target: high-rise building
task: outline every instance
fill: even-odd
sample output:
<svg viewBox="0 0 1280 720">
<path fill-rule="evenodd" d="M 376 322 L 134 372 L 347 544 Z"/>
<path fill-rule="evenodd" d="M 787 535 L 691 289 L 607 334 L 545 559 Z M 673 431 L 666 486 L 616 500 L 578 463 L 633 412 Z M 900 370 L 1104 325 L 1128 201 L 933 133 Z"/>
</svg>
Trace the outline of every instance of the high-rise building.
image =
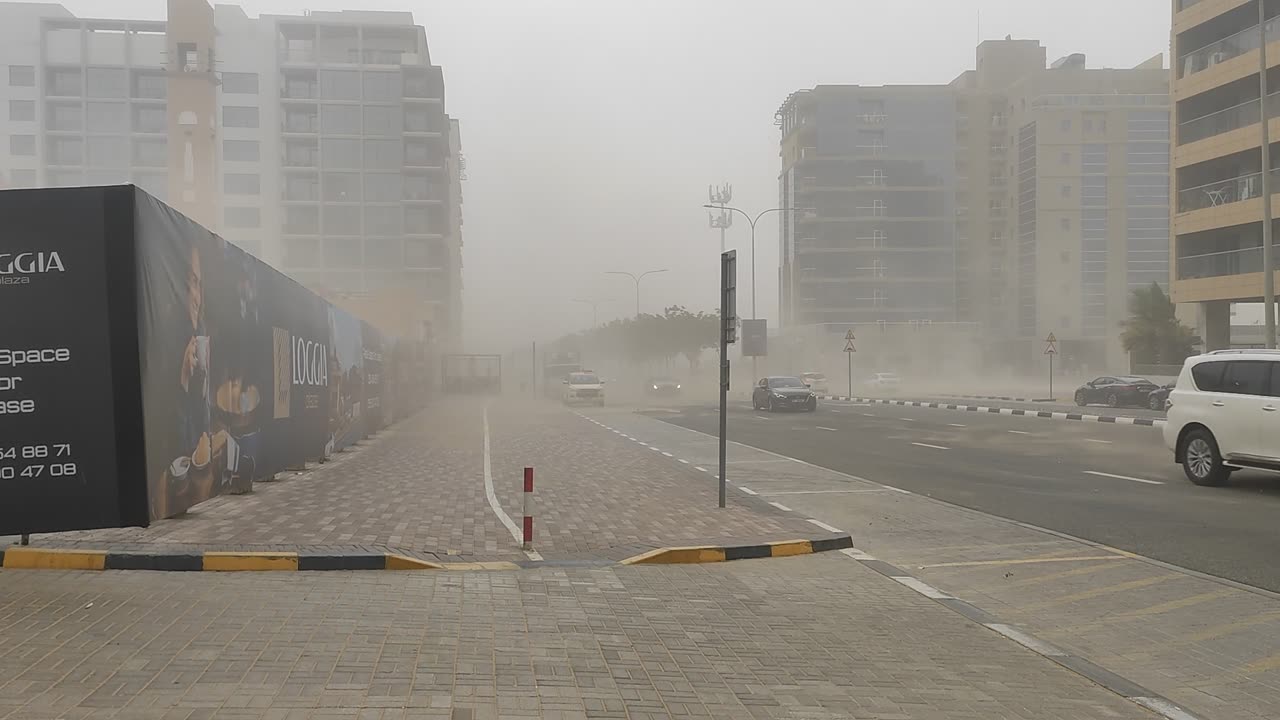
<svg viewBox="0 0 1280 720">
<path fill-rule="evenodd" d="M 1047 65 L 1045 49 L 1035 40 L 986 41 L 977 48 L 977 66 L 946 86 L 875 87 L 822 86 L 792 94 L 777 115 L 782 129 L 781 207 L 782 319 L 796 325 L 971 323 L 987 365 L 1034 366 L 1051 331 L 1069 367 L 1124 369 L 1125 355 L 1118 339 L 1130 291 L 1139 285 L 1168 282 L 1169 111 L 1167 74 L 1158 57 L 1134 69 L 1090 69 L 1080 54 Z"/>
<path fill-rule="evenodd" d="M 1173 60 L 1172 79 L 1177 118 L 1172 156 L 1176 176 L 1172 244 L 1173 259 L 1172 300 L 1196 305 L 1201 336 L 1210 350 L 1231 345 L 1231 303 L 1263 300 L 1263 220 L 1260 49 L 1262 42 L 1258 0 L 1173 0 Z M 1266 5 L 1267 83 L 1266 113 L 1272 143 L 1280 139 L 1280 48 L 1280 25 L 1275 21 L 1280 5 L 1269 1 Z M 1280 156 L 1274 143 L 1268 150 L 1272 168 L 1278 167 Z M 1272 171 L 1273 194 L 1280 187 Z"/>
<path fill-rule="evenodd" d="M 210 7 L 206 0 L 169 0 L 167 21 L 83 20 L 54 4 L 0 3 L 0 133 L 0 184 L 23 186 L 135 183 L 314 289 L 333 295 L 364 296 L 391 290 L 417 298 L 436 338 L 457 339 L 461 320 L 461 148 L 457 122 L 445 114 L 443 72 L 431 63 L 424 29 L 406 12 L 345 11 L 251 17 L 235 4 Z"/>
</svg>

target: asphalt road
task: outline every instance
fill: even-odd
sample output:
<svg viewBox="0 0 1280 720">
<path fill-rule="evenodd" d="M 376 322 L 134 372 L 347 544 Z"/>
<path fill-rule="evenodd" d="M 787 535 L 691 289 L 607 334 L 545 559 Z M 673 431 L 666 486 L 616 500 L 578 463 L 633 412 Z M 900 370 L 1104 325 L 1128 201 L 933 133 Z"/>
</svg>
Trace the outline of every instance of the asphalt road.
<svg viewBox="0 0 1280 720">
<path fill-rule="evenodd" d="M 735 441 L 970 508 L 1081 537 L 1171 563 L 1280 592 L 1280 475 L 1239 471 L 1225 488 L 1202 488 L 1190 484 L 1162 444 L 1160 429 L 998 415 L 941 409 L 825 402 L 817 413 L 770 414 L 752 411 L 748 402 L 733 401 L 730 407 L 730 437 Z M 714 407 L 703 405 L 655 415 L 662 420 L 714 435 L 718 420 Z M 834 503 L 858 502 L 854 496 L 829 500 Z"/>
</svg>

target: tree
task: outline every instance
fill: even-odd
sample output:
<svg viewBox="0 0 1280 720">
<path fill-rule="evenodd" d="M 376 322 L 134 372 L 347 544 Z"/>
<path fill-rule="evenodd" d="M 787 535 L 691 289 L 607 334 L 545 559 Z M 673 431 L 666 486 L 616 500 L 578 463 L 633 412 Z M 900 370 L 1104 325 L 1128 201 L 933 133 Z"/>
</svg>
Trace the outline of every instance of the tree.
<svg viewBox="0 0 1280 720">
<path fill-rule="evenodd" d="M 1182 324 L 1176 317 L 1174 305 L 1158 284 L 1154 282 L 1148 287 L 1133 289 L 1129 304 L 1130 318 L 1122 324 L 1121 340 L 1126 351 L 1130 352 L 1136 364 L 1179 364 L 1187 357 L 1194 353 L 1194 346 L 1198 340 L 1191 329 Z"/>
</svg>

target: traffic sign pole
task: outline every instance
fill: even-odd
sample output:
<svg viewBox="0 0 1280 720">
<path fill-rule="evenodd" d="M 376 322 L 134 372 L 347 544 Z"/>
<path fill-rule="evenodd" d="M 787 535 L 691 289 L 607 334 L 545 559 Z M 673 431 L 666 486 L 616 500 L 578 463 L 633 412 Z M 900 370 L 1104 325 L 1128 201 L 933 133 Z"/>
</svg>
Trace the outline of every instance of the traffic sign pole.
<svg viewBox="0 0 1280 720">
<path fill-rule="evenodd" d="M 848 396 L 851 400 L 853 396 L 852 385 L 853 355 L 856 351 L 854 344 L 855 336 L 853 330 L 851 329 L 847 331 L 845 336 L 846 344 L 844 351 L 847 356 L 848 364 Z"/>
<path fill-rule="evenodd" d="M 1046 348 L 1044 352 L 1049 358 L 1049 377 L 1048 381 L 1049 389 L 1049 397 L 1054 399 L 1053 386 L 1053 371 L 1054 357 L 1058 352 L 1056 345 L 1057 343 L 1056 336 L 1052 331 L 1046 339 Z"/>
</svg>

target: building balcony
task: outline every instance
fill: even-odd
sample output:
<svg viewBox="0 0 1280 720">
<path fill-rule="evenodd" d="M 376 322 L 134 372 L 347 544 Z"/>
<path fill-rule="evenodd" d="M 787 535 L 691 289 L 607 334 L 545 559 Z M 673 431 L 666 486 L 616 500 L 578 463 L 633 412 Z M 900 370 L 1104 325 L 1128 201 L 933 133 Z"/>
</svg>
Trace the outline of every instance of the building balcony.
<svg viewBox="0 0 1280 720">
<path fill-rule="evenodd" d="M 1185 54 L 1179 58 L 1176 66 L 1179 79 L 1185 78 L 1260 48 L 1260 37 L 1259 28 L 1256 24 L 1230 36 Z M 1280 18 L 1273 18 L 1267 21 L 1265 31 L 1268 44 L 1280 39 Z"/>
<path fill-rule="evenodd" d="M 1262 247 L 1258 246 L 1197 255 L 1179 257 L 1177 261 L 1177 278 L 1181 280 L 1238 275 L 1249 273 L 1261 273 L 1263 269 L 1262 260 Z"/>
<path fill-rule="evenodd" d="M 1250 101 L 1181 123 L 1178 127 L 1178 136 L 1177 141 L 1179 146 L 1216 136 L 1242 128 L 1256 125 L 1261 121 L 1259 101 L 1255 99 Z M 1269 95 L 1267 99 L 1267 115 L 1270 120 L 1280 116 L 1280 91 Z"/>
<path fill-rule="evenodd" d="M 1178 194 L 1177 212 L 1182 213 L 1227 205 L 1261 197 L 1262 193 L 1262 174 L 1258 172 L 1180 190 Z M 1271 172 L 1272 183 L 1280 182 L 1280 168 Z"/>
</svg>

